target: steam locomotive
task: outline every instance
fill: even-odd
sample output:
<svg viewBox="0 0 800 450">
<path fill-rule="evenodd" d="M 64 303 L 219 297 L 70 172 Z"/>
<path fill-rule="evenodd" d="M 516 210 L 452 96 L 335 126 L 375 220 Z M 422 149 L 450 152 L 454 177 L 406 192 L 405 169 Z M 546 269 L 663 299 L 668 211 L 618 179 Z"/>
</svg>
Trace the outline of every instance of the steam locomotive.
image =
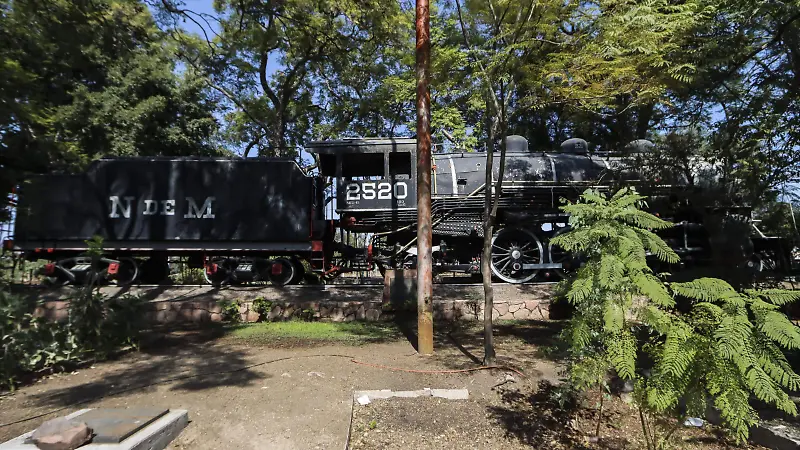
<svg viewBox="0 0 800 450">
<path fill-rule="evenodd" d="M 45 259 L 44 273 L 53 283 L 77 283 L 92 273 L 117 284 L 155 283 L 167 277 L 170 257 L 183 256 L 190 267 L 203 268 L 208 284 L 266 281 L 279 286 L 301 282 L 307 270 L 329 280 L 344 272 L 415 266 L 416 257 L 416 141 L 412 139 L 346 139 L 310 143 L 305 149 L 318 157 L 318 174 L 305 173 L 294 160 L 259 158 L 118 158 L 95 161 L 84 174 L 35 176 L 20 188 L 13 248 L 31 259 Z M 789 267 L 789 243 L 759 233 L 746 206 L 708 202 L 703 190 L 691 189 L 692 180 L 647 178 L 636 158 L 653 147 L 646 141 L 633 142 L 622 155 L 591 153 L 585 140 L 569 139 L 556 152 L 530 151 L 524 137 L 508 136 L 505 169 L 501 176 L 498 152 L 493 160 L 492 183 L 503 176 L 493 243 L 491 269 L 497 279 L 514 284 L 563 277 L 580 264 L 579 259 L 548 243 L 552 237 L 567 230 L 568 217 L 559 209 L 562 199 L 573 201 L 588 187 L 609 191 L 623 185 L 634 185 L 649 198 L 650 210 L 677 224 L 663 236 L 682 257 L 682 264 L 710 265 L 717 261 L 732 261 L 719 250 L 740 249 L 739 261 L 753 271 L 783 272 Z M 486 183 L 486 154 L 481 152 L 433 153 L 432 206 L 435 272 L 478 273 L 483 236 L 482 215 Z M 88 240 L 101 237 L 103 257 L 90 258 Z M 365 245 L 353 245 L 352 236 L 362 236 Z"/>
</svg>

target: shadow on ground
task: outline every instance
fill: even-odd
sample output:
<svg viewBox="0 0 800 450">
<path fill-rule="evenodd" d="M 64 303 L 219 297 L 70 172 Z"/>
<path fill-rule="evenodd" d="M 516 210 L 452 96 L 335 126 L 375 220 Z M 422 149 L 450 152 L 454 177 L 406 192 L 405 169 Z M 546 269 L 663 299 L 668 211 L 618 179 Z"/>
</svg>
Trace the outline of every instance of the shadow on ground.
<svg viewBox="0 0 800 450">
<path fill-rule="evenodd" d="M 497 364 L 530 371 L 544 361 L 551 365 L 560 361 L 562 356 L 556 350 L 558 341 L 557 337 L 562 328 L 561 323 L 540 321 L 518 321 L 494 324 L 494 339 Z M 482 365 L 484 354 L 484 337 L 482 324 L 475 322 L 468 323 L 437 323 L 434 329 L 434 346 L 436 350 L 434 357 L 448 368 L 463 369 Z M 531 375 L 541 375 L 541 373 L 532 373 Z"/>
<path fill-rule="evenodd" d="M 544 380 L 539 383 L 538 390 L 532 394 L 524 394 L 515 390 L 510 390 L 502 392 L 502 406 L 490 406 L 488 412 L 493 417 L 505 428 L 507 435 L 535 448 L 545 448 L 552 447 L 556 442 L 562 447 L 581 449 L 585 448 L 579 435 L 569 424 L 572 418 L 580 408 L 577 401 L 565 394 L 561 393 L 557 387 Z"/>
<path fill-rule="evenodd" d="M 220 336 L 220 329 L 206 329 L 174 332 L 167 335 L 151 335 L 138 354 L 128 355 L 124 365 L 115 364 L 97 380 L 73 386 L 47 391 L 41 394 L 32 395 L 30 399 L 40 406 L 69 406 L 99 399 L 113 397 L 132 391 L 151 392 L 163 383 L 174 383 L 169 389 L 173 391 L 196 391 L 223 386 L 250 386 L 257 380 L 271 377 L 254 371 L 245 358 L 244 353 L 233 348 L 205 345 Z"/>
</svg>

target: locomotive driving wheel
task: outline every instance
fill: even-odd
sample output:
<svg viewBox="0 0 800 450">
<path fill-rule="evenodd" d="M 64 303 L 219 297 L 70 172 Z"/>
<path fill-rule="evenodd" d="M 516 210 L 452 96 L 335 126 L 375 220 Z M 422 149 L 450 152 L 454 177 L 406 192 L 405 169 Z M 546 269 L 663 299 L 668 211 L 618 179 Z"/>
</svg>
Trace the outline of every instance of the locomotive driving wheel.
<svg viewBox="0 0 800 450">
<path fill-rule="evenodd" d="M 492 238 L 492 246 L 491 269 L 494 275 L 505 282 L 518 284 L 528 282 L 538 274 L 539 269 L 526 268 L 525 265 L 541 264 L 543 257 L 543 247 L 541 241 L 531 231 L 521 228 L 503 228 Z"/>
</svg>

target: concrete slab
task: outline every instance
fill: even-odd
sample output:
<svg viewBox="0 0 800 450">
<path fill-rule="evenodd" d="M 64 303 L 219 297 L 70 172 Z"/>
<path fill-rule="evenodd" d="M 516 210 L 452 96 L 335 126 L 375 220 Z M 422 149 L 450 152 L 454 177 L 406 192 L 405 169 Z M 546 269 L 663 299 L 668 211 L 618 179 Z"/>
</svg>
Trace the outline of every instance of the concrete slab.
<svg viewBox="0 0 800 450">
<path fill-rule="evenodd" d="M 175 439 L 188 424 L 188 410 L 171 410 L 137 431 L 119 443 L 92 443 L 79 448 L 83 450 L 163 450 L 170 442 Z M 0 445 L 0 450 L 38 450 L 34 444 L 25 442 L 34 431 L 31 431 Z M 70 419 L 77 418 L 83 414 L 89 413 L 93 409 L 82 409 L 66 417 Z"/>
<path fill-rule="evenodd" d="M 76 419 L 85 422 L 93 431 L 92 443 L 119 443 L 136 432 L 169 412 L 169 409 L 149 408 L 132 408 L 128 409 L 110 408 L 100 408 L 90 410 L 76 417 Z"/>
<path fill-rule="evenodd" d="M 800 431 L 797 426 L 781 420 L 777 419 L 761 422 L 750 430 L 750 440 L 755 443 L 775 450 L 795 450 L 800 449 Z"/>
<path fill-rule="evenodd" d="M 354 392 L 354 398 L 358 398 L 366 395 L 371 400 L 394 398 L 392 397 L 401 398 L 434 397 L 443 398 L 451 400 L 466 400 L 470 397 L 467 389 L 429 389 L 427 388 L 422 390 L 408 391 L 375 390 L 359 391 Z"/>
</svg>

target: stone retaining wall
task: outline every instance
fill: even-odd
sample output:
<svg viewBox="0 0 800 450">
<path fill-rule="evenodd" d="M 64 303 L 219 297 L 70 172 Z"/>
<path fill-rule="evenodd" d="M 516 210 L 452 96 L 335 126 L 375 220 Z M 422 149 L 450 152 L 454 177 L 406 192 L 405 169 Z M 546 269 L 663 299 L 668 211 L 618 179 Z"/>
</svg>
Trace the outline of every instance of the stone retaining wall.
<svg viewBox="0 0 800 450">
<path fill-rule="evenodd" d="M 208 286 L 168 286 L 123 288 L 105 287 L 100 291 L 110 299 L 132 294 L 148 301 L 145 307 L 148 320 L 156 324 L 220 322 L 224 320 L 222 303 L 236 301 L 239 305 L 240 320 L 254 323 L 261 318 L 253 308 L 253 301 L 260 297 L 272 303 L 269 320 L 283 320 L 304 315 L 312 316 L 317 319 L 337 321 L 367 320 L 371 321 L 391 319 L 399 311 L 416 309 L 416 297 L 386 292 L 383 286 L 328 285 L 323 286 L 257 287 L 231 287 L 219 289 Z M 552 285 L 495 285 L 494 320 L 550 319 L 550 299 Z M 483 289 L 481 285 L 434 285 L 434 318 L 444 320 L 483 320 Z M 69 287 L 55 290 L 33 288 L 31 295 L 42 301 L 34 314 L 53 320 L 67 320 L 69 298 L 79 292 Z"/>
</svg>

